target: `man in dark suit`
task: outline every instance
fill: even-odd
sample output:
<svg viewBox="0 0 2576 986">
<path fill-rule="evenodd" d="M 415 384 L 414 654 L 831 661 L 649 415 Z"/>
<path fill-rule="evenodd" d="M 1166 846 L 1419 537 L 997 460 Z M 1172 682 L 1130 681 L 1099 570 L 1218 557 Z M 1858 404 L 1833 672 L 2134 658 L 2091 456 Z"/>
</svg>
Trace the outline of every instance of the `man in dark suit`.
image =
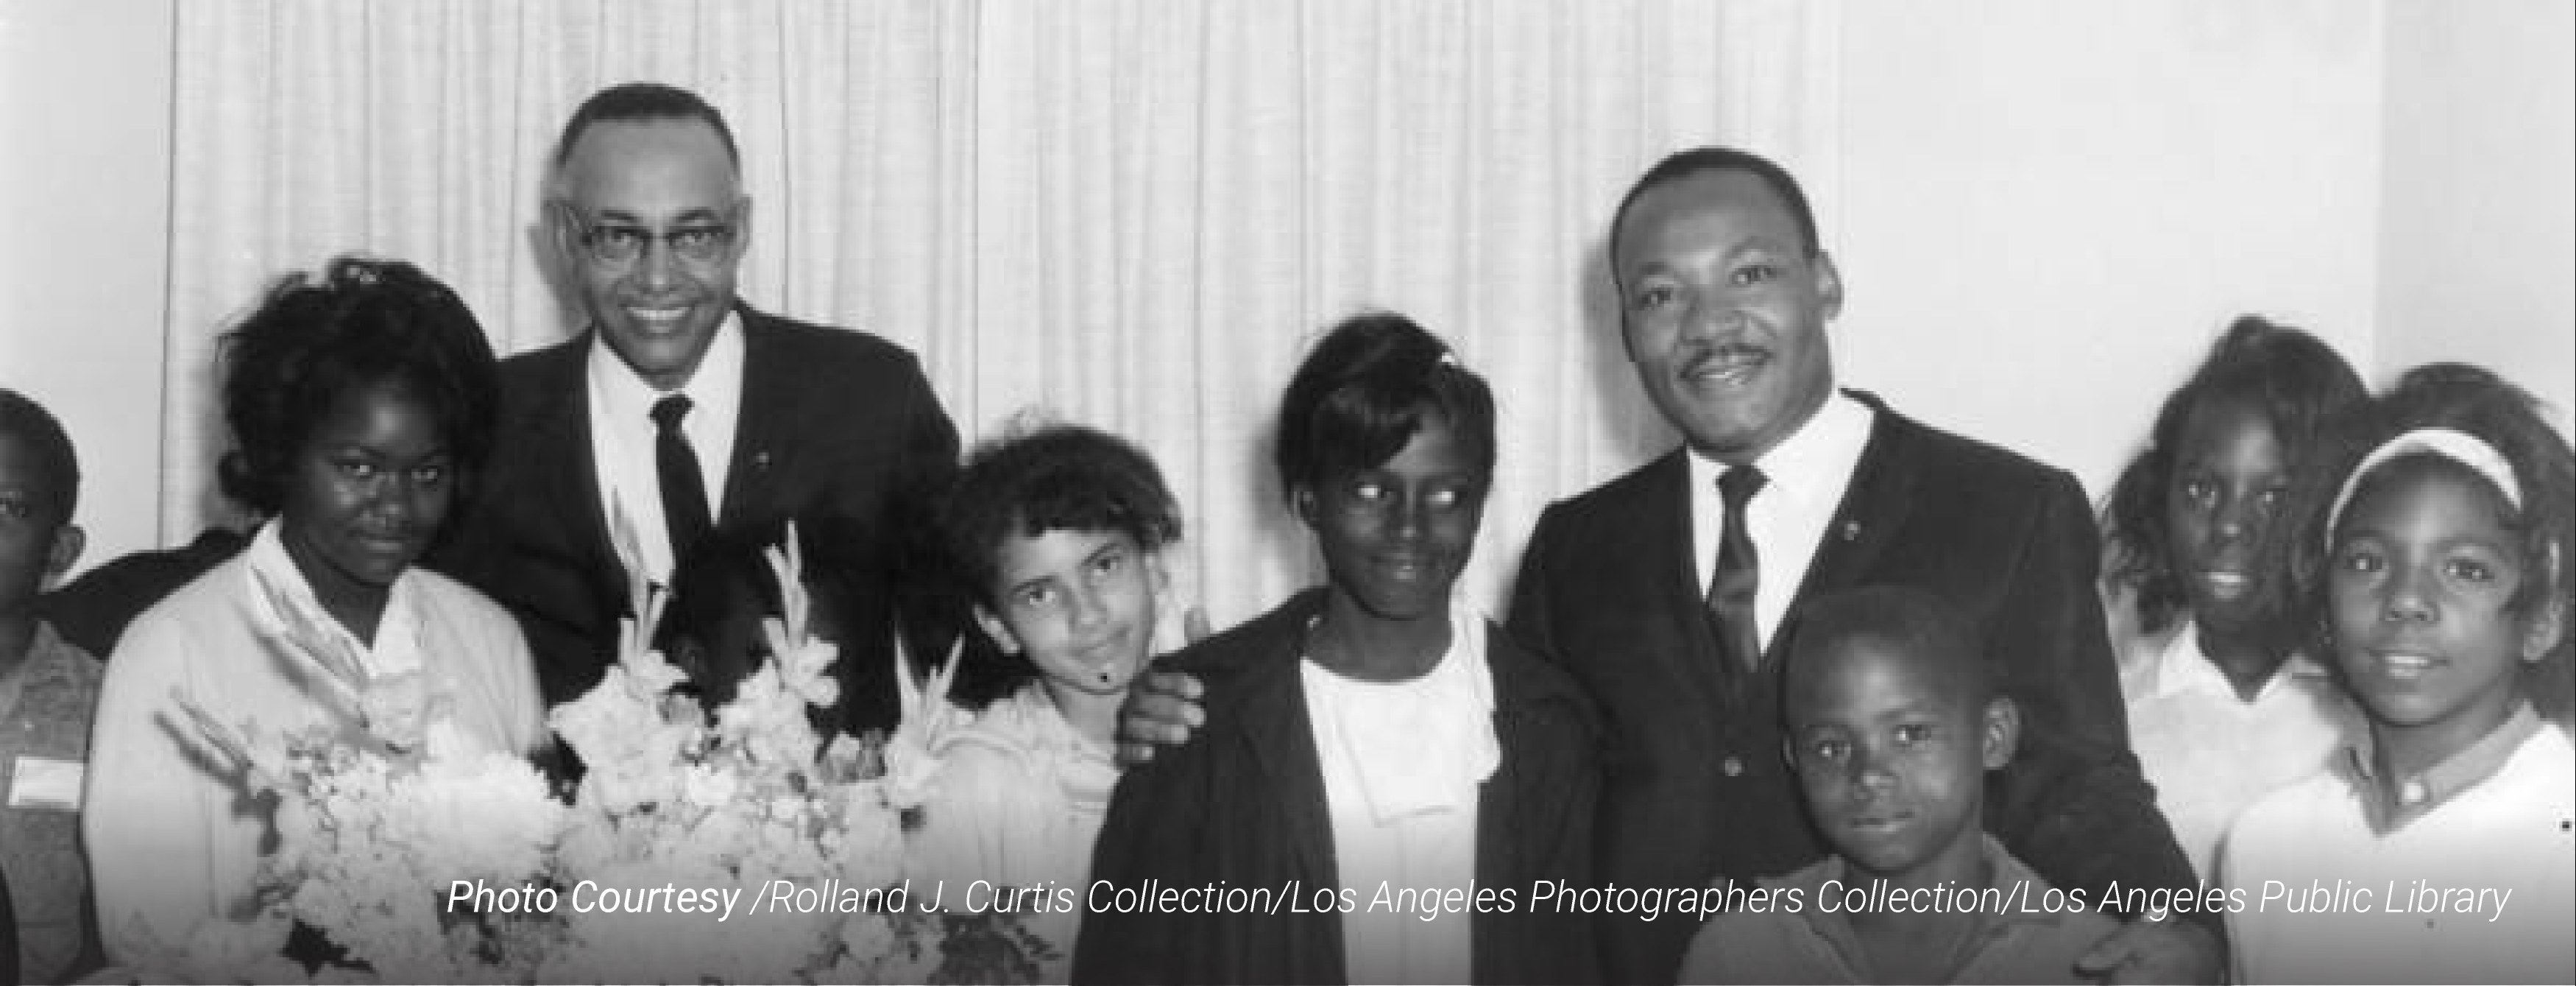
<svg viewBox="0 0 2576 986">
<path fill-rule="evenodd" d="M 1652 402 L 1685 436 L 1685 447 L 1543 512 L 1525 555 L 1508 622 L 1516 634 L 1575 674 L 1603 707 L 1609 734 L 1596 866 L 1604 881 L 1626 886 L 1691 886 L 1779 875 L 1823 856 L 1785 760 L 1776 681 L 1796 600 L 1864 584 L 1915 584 L 1944 598 L 1977 628 L 2000 685 L 2018 700 L 2026 721 L 2021 753 L 1989 783 L 1989 829 L 2051 882 L 2098 899 L 2107 887 L 2191 889 L 2196 883 L 2127 747 L 2124 709 L 2093 585 L 2098 541 L 2080 485 L 2066 472 L 1908 420 L 1869 394 L 1836 390 L 1825 324 L 1839 312 L 1843 285 L 1794 178 L 1769 160 L 1711 147 L 1670 156 L 1636 182 L 1614 219 L 1609 247 L 1627 351 Z M 2215 916 L 2202 924 L 2134 923 L 2092 956 L 2122 975 L 2216 980 L 2220 949 Z M 1610 917 L 1600 932 L 1613 981 L 1670 982 L 1693 930 L 1687 923 Z M 1905 825 L 1898 791 L 1886 824 Z"/>
<path fill-rule="evenodd" d="M 854 729 L 891 724 L 898 713 L 891 658 L 900 592 L 923 580 L 908 568 L 927 493 L 954 471 L 957 436 L 911 353 L 867 333 L 812 326 L 756 311 L 735 297 L 735 280 L 752 221 L 733 136 L 719 113 L 693 93 L 660 84 L 631 83 L 596 93 L 568 121 L 555 152 L 546 236 L 590 319 L 586 330 L 567 342 L 504 361 L 501 438 L 484 485 L 433 561 L 510 607 L 528 635 L 549 703 L 576 698 L 599 680 L 614 655 L 630 571 L 666 585 L 676 561 L 711 530 L 826 517 L 857 532 L 850 556 L 870 560 L 843 630 L 843 721 Z M 932 646 L 935 629 L 906 626 L 915 646 Z"/>
<path fill-rule="evenodd" d="M 2097 539 L 2081 488 L 2066 472 L 1910 421 L 1869 394 L 1836 390 L 1825 324 L 1839 312 L 1843 285 L 1794 178 L 1768 159 L 1711 147 L 1672 155 L 1634 184 L 1614 218 L 1609 248 L 1627 352 L 1655 406 L 1685 436 L 1685 447 L 1543 512 L 1525 554 L 1507 624 L 1517 637 L 1568 669 L 1600 705 L 1607 734 L 1595 869 L 1603 883 L 1624 888 L 1699 888 L 1783 875 L 1824 855 L 1787 765 L 1777 697 L 1778 664 L 1797 599 L 1866 584 L 1912 584 L 1935 592 L 1970 620 L 2025 721 L 2021 753 L 1989 782 L 1988 827 L 2054 886 L 2082 889 L 2095 905 L 2108 887 L 2193 889 L 2196 881 L 2127 748 L 2125 715 L 2094 586 Z M 2134 921 L 2086 959 L 2123 980 L 2216 981 L 2223 953 L 2216 914 L 2194 923 Z M 1606 913 L 1599 934 L 1610 982 L 1672 982 L 1695 926 L 1687 919 Z M 1122 757 L 1143 759 L 1196 724 L 1195 683 L 1149 675 L 1123 723 Z M 1883 824 L 1908 824 L 1896 791 Z"/>
</svg>

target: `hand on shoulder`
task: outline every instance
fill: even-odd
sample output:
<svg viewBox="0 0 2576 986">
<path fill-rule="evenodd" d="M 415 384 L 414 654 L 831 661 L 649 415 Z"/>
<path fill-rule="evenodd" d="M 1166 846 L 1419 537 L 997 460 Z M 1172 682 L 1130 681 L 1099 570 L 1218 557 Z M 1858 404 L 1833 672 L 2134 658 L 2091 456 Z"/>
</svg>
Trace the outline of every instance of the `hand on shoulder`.
<svg viewBox="0 0 2576 986">
<path fill-rule="evenodd" d="M 1153 760 L 1157 747 L 1184 745 L 1204 723 L 1204 685 L 1194 676 L 1184 672 L 1163 670 L 1142 674 L 1136 681 L 1120 711 L 1117 758 L 1122 767 L 1140 766 Z M 1197 645 L 1213 634 L 1205 609 L 1193 606 L 1183 616 L 1183 631 L 1188 645 Z"/>
</svg>

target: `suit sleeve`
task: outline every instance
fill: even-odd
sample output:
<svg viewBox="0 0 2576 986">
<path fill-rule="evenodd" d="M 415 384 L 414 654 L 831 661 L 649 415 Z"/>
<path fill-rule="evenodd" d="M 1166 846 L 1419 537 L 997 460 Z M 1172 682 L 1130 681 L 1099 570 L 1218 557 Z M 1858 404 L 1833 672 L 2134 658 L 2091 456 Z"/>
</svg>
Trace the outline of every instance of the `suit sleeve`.
<svg viewBox="0 0 2576 986">
<path fill-rule="evenodd" d="M 910 395 L 902 402 L 905 408 L 905 443 L 907 466 L 916 493 L 941 486 L 956 469 L 960 444 L 958 433 L 930 386 L 916 359 L 906 360 L 903 387 Z"/>
<path fill-rule="evenodd" d="M 2172 835 L 2128 743 L 2124 701 L 2095 589 L 2099 539 L 2079 486 L 2064 472 L 2053 472 L 2041 500 L 1990 639 L 2008 692 L 2018 697 L 2023 725 L 2021 746 L 1996 786 L 1997 800 L 1987 824 L 2011 849 L 2055 885 L 2100 893 L 2115 881 L 2123 887 L 2192 887 L 2196 880 L 2187 858 Z M 2223 935 L 2218 915 L 2194 913 L 2193 919 Z"/>
<path fill-rule="evenodd" d="M 907 357 L 900 386 L 907 394 L 899 403 L 902 418 L 901 461 L 888 481 L 890 485 L 885 517 L 898 578 L 892 580 L 898 627 L 909 653 L 934 661 L 946 654 L 956 637 L 967 630 L 969 616 L 958 593 L 948 591 L 942 547 L 936 539 L 937 504 L 958 470 L 960 444 L 957 431 L 929 385 L 916 360 Z"/>
<path fill-rule="evenodd" d="M 524 485 L 510 481 L 509 472 L 535 468 L 517 460 L 504 464 L 496 451 L 495 461 L 487 464 L 473 496 L 461 502 L 461 511 L 451 516 L 421 564 L 481 594 L 507 614 L 517 632 L 516 649 L 526 652 L 539 698 L 540 715 L 545 704 L 576 698 L 598 679 L 606 648 L 567 620 L 569 600 L 588 596 L 563 596 L 560 552 L 548 551 L 543 562 L 529 557 L 535 546 L 509 544 L 506 514 L 514 507 L 508 500 L 532 496 Z M 599 615 L 612 627 L 624 608 L 621 600 L 600 600 Z"/>
<path fill-rule="evenodd" d="M 460 496 L 419 563 L 509 605 L 489 588 L 506 565 L 500 560 L 504 554 L 497 529 L 503 498 L 521 494 L 507 483 L 508 470 L 516 464 L 501 461 L 506 450 L 495 448 L 489 461 L 484 462 L 466 496 Z M 524 422 L 509 422 L 503 428 L 525 428 Z"/>
<path fill-rule="evenodd" d="M 1563 826 L 1553 842 L 1544 873 L 1575 889 L 1598 886 L 1592 863 L 1602 774 L 1596 752 L 1600 747 L 1598 727 L 1588 716 L 1577 720 L 1568 749 L 1560 753 L 1572 766 L 1569 788 L 1554 794 L 1564 800 Z M 1542 971 L 1533 967 L 1529 982 L 1602 982 L 1604 973 L 1599 964 L 1598 916 L 1580 909 L 1554 909 L 1535 930 L 1552 965 Z M 1527 902 L 1535 915 L 1539 904 L 1533 900 Z M 1525 883 L 1523 892 L 1534 892 Z"/>
<path fill-rule="evenodd" d="M 1548 588 L 1549 542 L 1558 524 L 1558 507 L 1551 505 L 1543 510 L 1527 543 L 1513 587 L 1505 624 L 1507 632 L 1517 642 L 1543 660 L 1561 665 L 1549 610 Z"/>
</svg>

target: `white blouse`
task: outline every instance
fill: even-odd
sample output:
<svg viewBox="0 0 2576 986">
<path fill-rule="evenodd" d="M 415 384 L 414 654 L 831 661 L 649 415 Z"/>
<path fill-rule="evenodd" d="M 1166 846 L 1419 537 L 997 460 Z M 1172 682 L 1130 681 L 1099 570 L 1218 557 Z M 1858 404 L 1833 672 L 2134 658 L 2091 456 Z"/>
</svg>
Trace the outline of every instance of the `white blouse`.
<svg viewBox="0 0 2576 986">
<path fill-rule="evenodd" d="M 1347 970 L 1350 982 L 1411 983 L 1469 982 L 1472 966 L 1470 914 L 1440 912 L 1426 920 L 1419 896 L 1469 890 L 1474 877 L 1479 792 L 1500 764 L 1500 747 L 1493 728 L 1493 679 L 1486 660 L 1485 622 L 1466 605 L 1450 602 L 1451 646 L 1428 673 L 1407 681 L 1379 682 L 1348 679 L 1308 659 L 1301 663 L 1301 675 L 1328 805 L 1340 886 L 1355 891 L 1357 908 L 1342 914 Z"/>
<path fill-rule="evenodd" d="M 2217 846 L 2236 814 L 2267 793 L 2324 769 L 2331 755 L 2361 728 L 2359 716 L 2328 671 L 2303 655 L 2291 654 L 2248 702 L 2240 698 L 2229 678 L 2204 655 L 2195 623 L 2185 620 L 2163 647 L 2142 647 L 2122 669 L 2132 747 L 2176 838 L 2202 880 L 2215 880 Z"/>
</svg>

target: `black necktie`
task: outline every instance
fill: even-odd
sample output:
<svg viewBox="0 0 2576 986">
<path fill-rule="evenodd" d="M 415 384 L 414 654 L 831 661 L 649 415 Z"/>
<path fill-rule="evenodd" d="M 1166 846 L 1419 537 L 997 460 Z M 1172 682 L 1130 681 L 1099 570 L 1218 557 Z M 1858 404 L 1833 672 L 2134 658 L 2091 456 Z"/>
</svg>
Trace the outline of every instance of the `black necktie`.
<svg viewBox="0 0 2576 986">
<path fill-rule="evenodd" d="M 710 511 L 696 454 L 679 425 L 693 405 L 686 395 L 674 394 L 657 401 L 650 414 L 657 427 L 656 464 L 667 531 L 674 567 L 711 527 Z"/>
<path fill-rule="evenodd" d="M 1730 468 L 1716 481 L 1723 508 L 1723 532 L 1706 602 L 1716 619 L 1725 656 L 1747 670 L 1757 669 L 1762 661 L 1758 624 L 1754 607 L 1759 581 L 1757 552 L 1747 529 L 1747 503 L 1765 484 L 1768 478 L 1750 464 Z"/>
</svg>

